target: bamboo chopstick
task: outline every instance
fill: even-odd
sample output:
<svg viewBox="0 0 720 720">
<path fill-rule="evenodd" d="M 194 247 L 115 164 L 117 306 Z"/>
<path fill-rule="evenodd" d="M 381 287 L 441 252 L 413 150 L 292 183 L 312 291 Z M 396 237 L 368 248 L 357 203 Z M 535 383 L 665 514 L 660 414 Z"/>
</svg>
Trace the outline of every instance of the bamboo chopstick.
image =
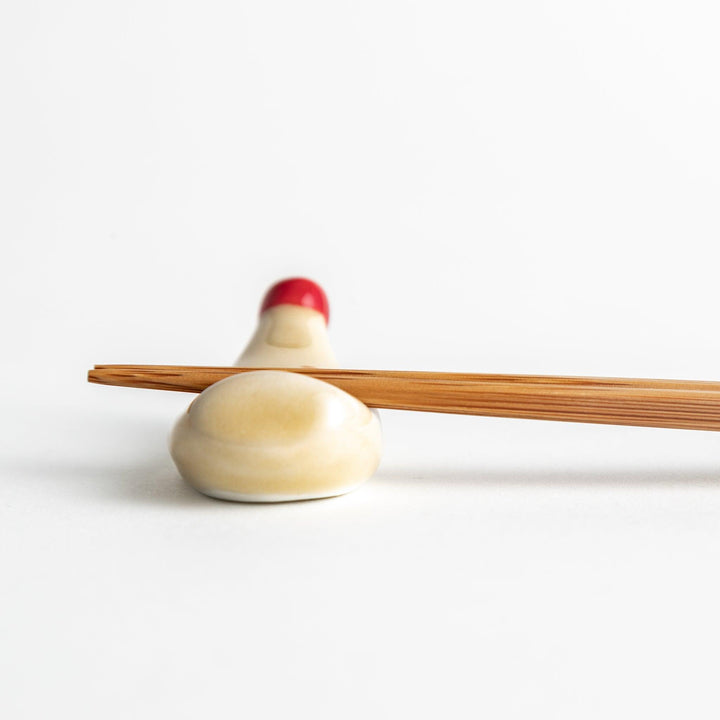
<svg viewBox="0 0 720 720">
<path fill-rule="evenodd" d="M 280 370 L 308 375 L 329 383 L 353 395 L 369 406 L 378 408 L 590 423 L 720 431 L 720 382 L 548 376 L 299 368 L 260 368 L 136 365 L 97 365 L 88 374 L 88 382 L 110 385 L 192 392 L 200 392 L 210 385 L 234 374 L 264 370 Z"/>
</svg>

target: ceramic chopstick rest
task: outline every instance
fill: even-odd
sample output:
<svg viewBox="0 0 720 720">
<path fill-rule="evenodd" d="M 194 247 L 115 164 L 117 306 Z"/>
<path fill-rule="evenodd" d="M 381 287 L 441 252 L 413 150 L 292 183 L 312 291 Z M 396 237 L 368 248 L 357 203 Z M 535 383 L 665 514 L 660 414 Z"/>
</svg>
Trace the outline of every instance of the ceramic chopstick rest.
<svg viewBox="0 0 720 720">
<path fill-rule="evenodd" d="M 301 278 L 292 278 L 275 284 L 267 292 L 261 305 L 257 328 L 244 351 L 237 360 L 236 365 L 246 367 L 299 367 L 303 366 L 333 368 L 337 367 L 337 362 L 329 341 L 327 330 L 329 319 L 329 306 L 326 295 L 320 286 L 309 280 Z"/>
<path fill-rule="evenodd" d="M 377 414 L 349 394 L 329 384 L 304 375 L 270 370 L 259 370 L 226 378 L 204 390 L 177 422 L 170 439 L 171 454 L 183 478 L 202 493 L 222 499 L 255 502 L 271 502 L 329 497 L 353 490 L 371 476 L 379 463 L 381 451 L 381 431 Z M 337 367 L 327 334 L 328 304 L 323 290 L 310 280 L 295 278 L 276 283 L 265 295 L 256 332 L 236 364 L 253 367 Z"/>
</svg>

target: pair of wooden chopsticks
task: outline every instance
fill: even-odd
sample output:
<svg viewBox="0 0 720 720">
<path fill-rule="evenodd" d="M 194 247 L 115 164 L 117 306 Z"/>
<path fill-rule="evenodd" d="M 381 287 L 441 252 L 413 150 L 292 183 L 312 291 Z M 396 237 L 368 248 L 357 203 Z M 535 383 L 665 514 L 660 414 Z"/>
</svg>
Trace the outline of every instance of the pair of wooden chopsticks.
<svg viewBox="0 0 720 720">
<path fill-rule="evenodd" d="M 234 374 L 263 370 L 280 370 L 307 375 L 327 382 L 353 395 L 369 406 L 378 408 L 590 423 L 720 431 L 720 382 L 604 378 L 399 371 L 347 370 L 305 368 L 261 368 L 137 365 L 97 365 L 88 374 L 88 382 L 110 385 L 191 392 L 200 392 L 212 384 Z"/>
</svg>

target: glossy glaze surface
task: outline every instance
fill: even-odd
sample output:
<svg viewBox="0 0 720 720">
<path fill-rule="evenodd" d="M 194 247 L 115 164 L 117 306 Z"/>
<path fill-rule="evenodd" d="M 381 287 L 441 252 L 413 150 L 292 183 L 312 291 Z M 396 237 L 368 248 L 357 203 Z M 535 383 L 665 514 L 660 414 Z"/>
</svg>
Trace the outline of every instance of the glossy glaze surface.
<svg viewBox="0 0 720 720">
<path fill-rule="evenodd" d="M 201 492 L 219 498 L 263 502 L 333 496 L 354 489 L 374 472 L 380 460 L 381 442 L 380 427 L 376 414 L 350 395 L 324 382 L 292 373 L 272 371 L 258 371 L 229 378 L 213 385 L 201 394 L 177 423 L 171 439 L 171 453 L 183 477 Z"/>
</svg>

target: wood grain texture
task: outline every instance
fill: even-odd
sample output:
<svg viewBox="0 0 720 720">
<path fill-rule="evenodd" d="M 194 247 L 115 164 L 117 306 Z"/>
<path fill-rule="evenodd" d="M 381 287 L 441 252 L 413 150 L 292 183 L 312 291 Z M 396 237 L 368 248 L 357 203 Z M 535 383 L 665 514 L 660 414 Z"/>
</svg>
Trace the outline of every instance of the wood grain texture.
<svg viewBox="0 0 720 720">
<path fill-rule="evenodd" d="M 262 368 L 126 365 L 97 365 L 87 374 L 90 382 L 111 385 L 191 392 L 200 392 L 210 385 L 234 374 L 264 370 L 280 370 L 308 375 L 329 383 L 355 396 L 370 407 L 419 411 L 575 422 L 720 431 L 720 382 L 610 378 L 359 370 L 303 368 Z"/>
</svg>

